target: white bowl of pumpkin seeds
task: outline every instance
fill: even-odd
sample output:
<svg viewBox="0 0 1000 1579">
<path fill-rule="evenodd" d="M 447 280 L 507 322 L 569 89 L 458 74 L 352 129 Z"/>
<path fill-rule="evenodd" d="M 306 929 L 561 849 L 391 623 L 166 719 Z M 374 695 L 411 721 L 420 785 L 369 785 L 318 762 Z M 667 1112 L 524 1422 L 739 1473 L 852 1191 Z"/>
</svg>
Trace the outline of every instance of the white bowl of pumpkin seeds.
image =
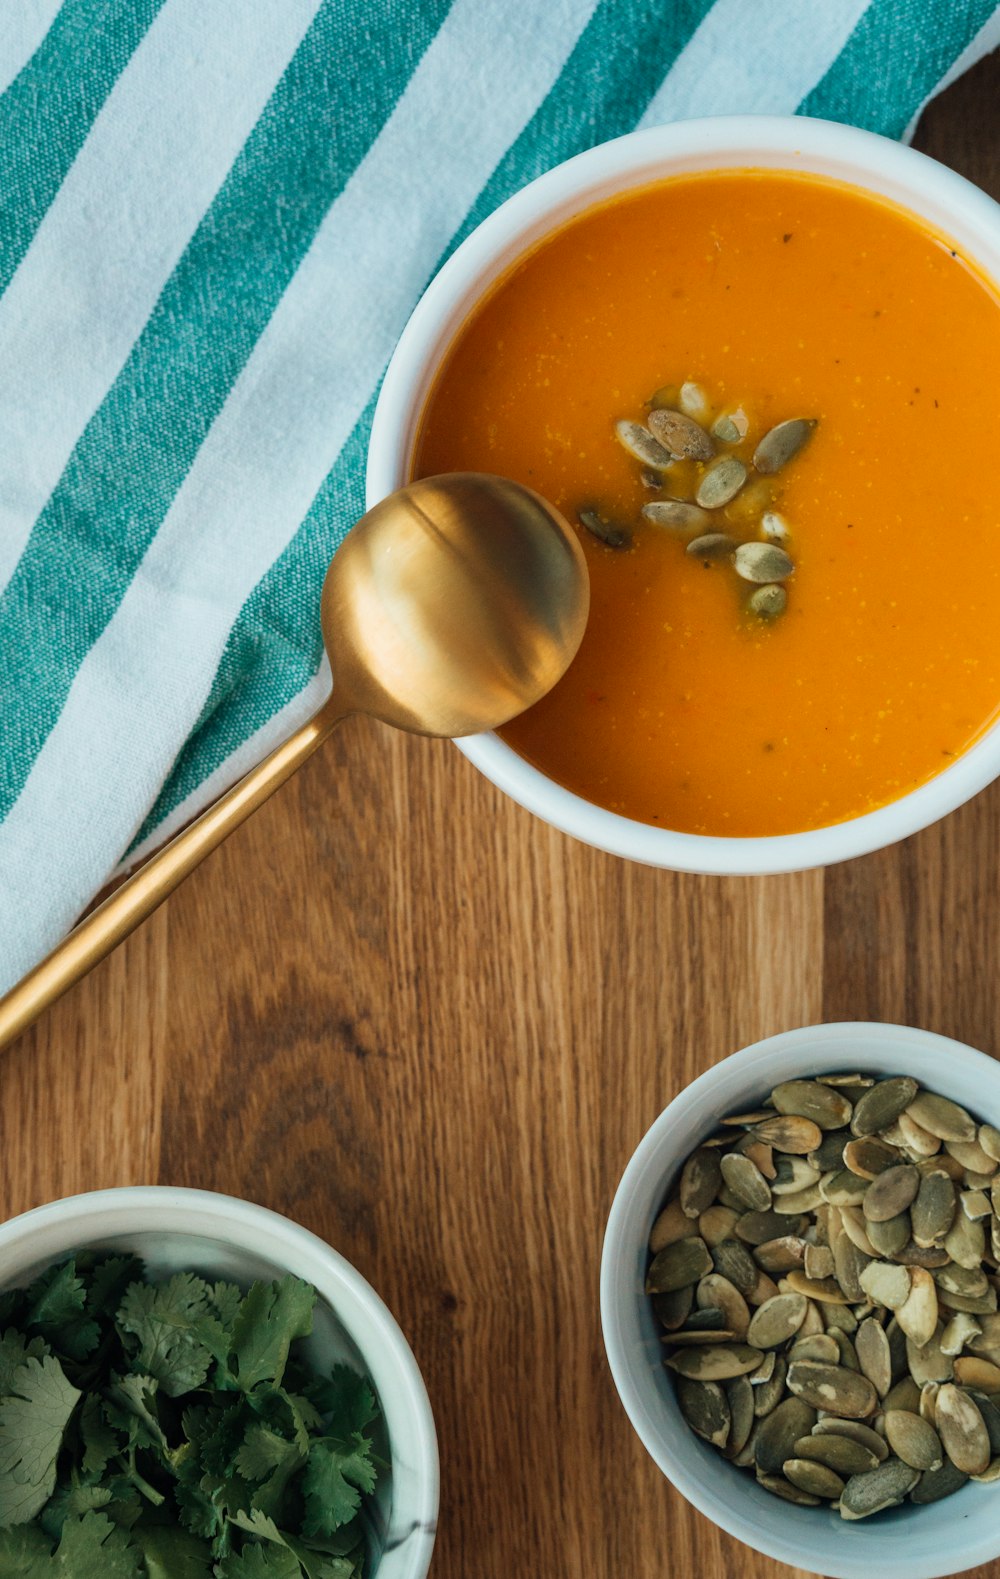
<svg viewBox="0 0 1000 1579">
<path fill-rule="evenodd" d="M 772 1558 L 837 1579 L 935 1579 L 1000 1557 L 1000 1063 L 946 1037 L 906 1027 L 860 1022 L 807 1027 L 777 1035 L 726 1058 L 679 1093 L 647 1132 L 626 1168 L 608 1220 L 601 1272 L 602 1324 L 612 1374 L 630 1420 L 658 1466 L 690 1502 L 722 1528 Z"/>
</svg>

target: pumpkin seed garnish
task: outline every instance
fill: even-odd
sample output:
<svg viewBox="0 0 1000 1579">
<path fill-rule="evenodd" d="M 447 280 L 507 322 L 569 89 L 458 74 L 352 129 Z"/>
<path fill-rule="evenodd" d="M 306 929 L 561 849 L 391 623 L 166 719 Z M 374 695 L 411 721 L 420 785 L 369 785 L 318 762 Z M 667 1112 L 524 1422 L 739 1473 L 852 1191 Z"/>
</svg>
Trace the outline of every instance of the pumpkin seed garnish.
<svg viewBox="0 0 1000 1579">
<path fill-rule="evenodd" d="M 627 547 L 631 544 L 631 535 L 629 531 L 608 521 L 594 509 L 581 509 L 578 514 L 579 521 L 590 534 L 610 547 L 616 549 Z"/>
<path fill-rule="evenodd" d="M 772 428 L 757 445 L 753 458 L 754 467 L 760 474 L 769 475 L 777 473 L 797 454 L 811 435 L 817 424 L 815 419 L 796 418 L 785 421 Z"/>
<path fill-rule="evenodd" d="M 615 423 L 615 433 L 620 443 L 633 458 L 656 471 L 661 472 L 668 470 L 674 458 L 666 447 L 643 425 L 632 421 L 622 420 Z"/>
<path fill-rule="evenodd" d="M 707 562 L 714 562 L 730 558 L 738 545 L 736 540 L 727 534 L 717 532 L 702 535 L 687 544 L 686 551 L 689 555 Z"/>
<path fill-rule="evenodd" d="M 777 618 L 786 610 L 788 598 L 786 590 L 778 584 L 767 584 L 756 589 L 747 600 L 748 611 L 759 618 L 767 620 Z"/>
<path fill-rule="evenodd" d="M 704 472 L 695 494 L 696 502 L 705 509 L 720 509 L 732 500 L 746 481 L 747 469 L 744 463 L 732 454 L 725 454 L 714 461 Z"/>
<path fill-rule="evenodd" d="M 745 580 L 757 583 L 774 583 L 783 581 L 794 572 L 794 563 L 789 555 L 778 544 L 759 542 L 747 542 L 739 545 L 734 554 L 734 566 L 738 574 Z"/>
<path fill-rule="evenodd" d="M 784 1462 L 782 1469 L 785 1479 L 801 1490 L 819 1498 L 837 1499 L 844 1488 L 845 1482 L 834 1470 L 824 1463 L 806 1458 L 791 1458 Z"/>
<path fill-rule="evenodd" d="M 724 1448 L 728 1443 L 731 1424 L 731 1412 L 726 1394 L 718 1383 L 700 1381 L 681 1375 L 677 1383 L 678 1404 L 687 1423 L 696 1434 L 717 1447 Z"/>
<path fill-rule="evenodd" d="M 643 517 L 656 525 L 665 527 L 678 532 L 699 532 L 711 522 L 711 516 L 696 505 L 684 501 L 672 499 L 663 499 L 644 505 L 641 512 Z"/>
<path fill-rule="evenodd" d="M 690 459 L 697 461 L 706 461 L 714 455 L 715 447 L 711 438 L 694 418 L 678 409 L 658 408 L 651 411 L 649 417 L 649 429 L 661 450 L 668 455 L 668 460 Z"/>
<path fill-rule="evenodd" d="M 865 1472 L 875 1468 L 881 1459 L 871 1449 L 852 1439 L 827 1432 L 817 1433 L 798 1439 L 794 1445 L 795 1458 L 813 1460 L 824 1464 L 841 1475 L 851 1475 Z"/>
<path fill-rule="evenodd" d="M 858 1519 L 870 1516 L 902 1501 L 917 1484 L 921 1474 L 897 1458 L 890 1457 L 876 1469 L 851 1477 L 839 1499 L 841 1516 L 848 1519 Z"/>
</svg>

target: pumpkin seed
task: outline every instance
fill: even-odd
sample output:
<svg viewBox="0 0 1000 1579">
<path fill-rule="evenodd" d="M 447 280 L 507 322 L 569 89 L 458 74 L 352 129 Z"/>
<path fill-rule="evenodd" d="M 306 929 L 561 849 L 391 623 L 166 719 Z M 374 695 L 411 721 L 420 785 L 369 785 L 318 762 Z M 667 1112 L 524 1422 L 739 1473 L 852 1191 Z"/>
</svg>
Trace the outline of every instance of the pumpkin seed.
<svg viewBox="0 0 1000 1579">
<path fill-rule="evenodd" d="M 975 1401 L 953 1384 L 947 1383 L 942 1385 L 937 1395 L 935 1407 L 935 1419 L 936 1427 L 946 1454 L 958 1470 L 967 1475 L 982 1474 L 991 1459 L 989 1436 L 981 1413 Z"/>
<path fill-rule="evenodd" d="M 696 502 L 705 509 L 720 509 L 731 501 L 739 491 L 747 477 L 747 469 L 744 463 L 732 454 L 724 454 L 711 463 L 706 469 L 700 481 L 695 494 Z"/>
<path fill-rule="evenodd" d="M 921 1178 L 918 1190 L 910 1209 L 912 1235 L 916 1245 L 925 1248 L 942 1244 L 955 1216 L 957 1201 L 954 1185 L 945 1172 L 936 1170 L 926 1174 Z"/>
<path fill-rule="evenodd" d="M 981 1221 L 969 1219 L 964 1213 L 956 1213 L 951 1226 L 944 1239 L 944 1248 L 950 1258 L 958 1264 L 968 1269 L 977 1269 L 981 1266 L 985 1250 L 985 1232 Z"/>
<path fill-rule="evenodd" d="M 680 500 L 669 498 L 651 502 L 643 506 L 641 513 L 643 518 L 658 526 L 684 533 L 696 533 L 703 530 L 712 518 L 696 505 Z"/>
<path fill-rule="evenodd" d="M 775 584 L 767 584 L 757 588 L 747 599 L 747 611 L 760 619 L 770 620 L 779 617 L 787 608 L 787 593 L 782 586 Z"/>
<path fill-rule="evenodd" d="M 758 1168 L 747 1156 L 731 1151 L 722 1158 L 721 1166 L 722 1176 L 732 1193 L 751 1210 L 765 1211 L 770 1208 L 772 1203 L 771 1190 Z"/>
<path fill-rule="evenodd" d="M 959 1203 L 966 1216 L 973 1220 L 988 1217 L 991 1211 L 990 1200 L 983 1189 L 962 1191 L 959 1196 Z"/>
<path fill-rule="evenodd" d="M 994 1313 L 997 1309 L 997 1289 L 990 1286 L 985 1294 L 978 1296 L 969 1296 L 942 1289 L 938 1291 L 938 1302 L 949 1311 L 959 1311 L 978 1315 Z"/>
<path fill-rule="evenodd" d="M 663 1334 L 660 1341 L 680 1348 L 698 1345 L 707 1346 L 717 1344 L 731 1344 L 737 1336 L 734 1332 L 726 1329 L 712 1330 L 698 1326 L 694 1328 L 686 1327 L 678 1331 Z"/>
<path fill-rule="evenodd" d="M 868 1257 L 853 1244 L 842 1229 L 831 1241 L 831 1247 L 834 1256 L 836 1280 L 850 1301 L 857 1302 L 863 1300 L 866 1292 L 860 1281 L 861 1272 L 868 1264 Z"/>
<path fill-rule="evenodd" d="M 874 1469 L 880 1460 L 871 1449 L 849 1438 L 826 1432 L 818 1434 L 814 1433 L 797 1440 L 794 1445 L 794 1454 L 797 1459 L 812 1460 L 823 1464 L 841 1475 L 852 1475 Z"/>
<path fill-rule="evenodd" d="M 794 1361 L 788 1366 L 787 1385 L 790 1391 L 814 1407 L 842 1417 L 860 1419 L 873 1413 L 877 1405 L 877 1395 L 870 1381 L 862 1375 L 840 1366 L 829 1365 L 813 1361 Z"/>
<path fill-rule="evenodd" d="M 791 1291 L 802 1293 L 821 1303 L 846 1304 L 851 1302 L 835 1279 L 809 1279 L 804 1272 L 791 1271 L 784 1280 Z"/>
<path fill-rule="evenodd" d="M 807 1277 L 811 1280 L 820 1280 L 832 1277 L 834 1272 L 834 1265 L 832 1253 L 827 1245 L 814 1245 L 806 1243 L 805 1247 L 803 1265 Z"/>
<path fill-rule="evenodd" d="M 818 1145 L 822 1136 L 820 1129 L 812 1120 L 791 1115 L 777 1115 L 756 1125 L 754 1132 L 756 1136 L 779 1151 L 803 1156 Z M 756 545 L 741 545 L 748 548 Z"/>
<path fill-rule="evenodd" d="M 940 1151 L 941 1139 L 923 1128 L 908 1112 L 904 1111 L 897 1121 L 901 1138 L 909 1151 L 923 1157 L 930 1157 Z"/>
<path fill-rule="evenodd" d="M 826 1335 L 827 1329 L 827 1312 L 841 1308 L 829 1305 L 822 1306 L 807 1298 L 807 1309 L 805 1318 L 799 1332 L 799 1337 L 814 1337 Z"/>
<path fill-rule="evenodd" d="M 886 1414 L 891 1410 L 897 1410 L 915 1413 L 919 1411 L 920 1397 L 920 1389 L 911 1376 L 905 1376 L 892 1387 L 883 1400 L 883 1409 Z"/>
<path fill-rule="evenodd" d="M 923 1247 L 917 1246 L 911 1241 L 896 1253 L 895 1258 L 899 1264 L 909 1267 L 918 1267 L 926 1269 L 935 1269 L 947 1264 L 950 1258 L 946 1249 L 940 1246 Z"/>
<path fill-rule="evenodd" d="M 752 1254 L 762 1268 L 769 1273 L 790 1271 L 803 1266 L 806 1249 L 806 1242 L 798 1237 L 786 1235 L 767 1242 L 757 1247 Z"/>
<path fill-rule="evenodd" d="M 755 1386 L 755 1414 L 759 1419 L 768 1416 L 781 1402 L 785 1395 L 786 1389 L 787 1361 L 775 1351 L 768 1351 L 762 1360 L 761 1371 L 766 1370 L 768 1360 L 773 1360 L 773 1367 L 769 1375 L 759 1384 Z M 751 1373 L 751 1384 L 755 1382 L 755 1373 Z"/>
<path fill-rule="evenodd" d="M 978 1128 L 977 1138 L 980 1146 L 989 1158 L 1000 1163 L 1000 1129 L 990 1124 L 983 1124 Z"/>
<path fill-rule="evenodd" d="M 698 1232 L 700 1236 L 710 1248 L 722 1240 L 731 1236 L 739 1219 L 736 1210 L 714 1203 L 698 1217 Z"/>
<path fill-rule="evenodd" d="M 910 1077 L 893 1077 L 877 1081 L 856 1103 L 850 1125 L 853 1134 L 858 1137 L 882 1132 L 897 1119 L 900 1113 L 910 1106 L 918 1090 L 917 1082 Z"/>
<path fill-rule="evenodd" d="M 829 1333 L 822 1333 L 796 1337 L 789 1356 L 790 1361 L 799 1360 L 813 1360 L 828 1364 L 838 1364 L 840 1359 L 839 1346 Z"/>
<path fill-rule="evenodd" d="M 835 1089 L 815 1081 L 798 1079 L 782 1082 L 771 1092 L 771 1101 L 779 1114 L 809 1119 L 823 1131 L 840 1129 L 848 1124 L 853 1110 L 850 1102 Z"/>
<path fill-rule="evenodd" d="M 659 387 L 653 394 L 646 403 L 647 407 L 651 410 L 665 408 L 677 409 L 680 397 L 680 388 L 674 384 L 666 384 Z"/>
<path fill-rule="evenodd" d="M 710 408 L 707 395 L 702 387 L 694 381 L 687 381 L 680 387 L 678 404 L 682 411 L 700 423 L 706 422 L 710 414 Z"/>
<path fill-rule="evenodd" d="M 971 1171 L 984 1176 L 991 1181 L 999 1166 L 980 1146 L 976 1140 L 965 1142 L 949 1139 L 945 1144 L 945 1152 L 961 1164 L 967 1175 Z"/>
<path fill-rule="evenodd" d="M 778 512 L 769 510 L 762 513 L 760 525 L 763 538 L 787 547 L 792 535 L 790 527 L 785 517 Z"/>
<path fill-rule="evenodd" d="M 717 532 L 702 535 L 687 544 L 686 553 L 705 562 L 715 562 L 730 558 L 737 546 L 737 541 L 726 533 Z"/>
<path fill-rule="evenodd" d="M 824 1463 L 806 1458 L 795 1458 L 785 1460 L 782 1469 L 785 1479 L 802 1491 L 818 1498 L 836 1499 L 844 1488 L 845 1482 L 834 1470 Z"/>
<path fill-rule="evenodd" d="M 878 1252 L 867 1231 L 868 1226 L 860 1209 L 843 1205 L 840 1209 L 842 1228 L 854 1245 L 866 1255 L 875 1258 Z"/>
<path fill-rule="evenodd" d="M 859 1282 L 862 1290 L 869 1295 L 876 1304 L 897 1311 L 904 1305 L 910 1296 L 913 1275 L 909 1269 L 884 1261 L 872 1261 L 863 1268 L 859 1275 Z"/>
<path fill-rule="evenodd" d="M 889 1343 L 883 1327 L 876 1319 L 869 1317 L 860 1324 L 855 1339 L 855 1350 L 861 1371 L 873 1385 L 880 1399 L 886 1397 L 892 1382 L 892 1369 Z"/>
<path fill-rule="evenodd" d="M 785 1371 L 782 1367 L 777 1365 L 778 1357 L 774 1351 L 768 1351 L 763 1355 L 761 1365 L 756 1371 L 750 1374 L 749 1379 L 752 1387 L 760 1387 L 765 1383 L 769 1383 L 775 1378 L 776 1372 L 783 1388 Z M 768 1412 L 765 1410 L 758 1410 L 758 1414 Z"/>
<path fill-rule="evenodd" d="M 781 1475 L 764 1475 L 758 1474 L 757 1479 L 759 1486 L 786 1501 L 803 1506 L 820 1506 L 820 1499 L 794 1486 Z"/>
<path fill-rule="evenodd" d="M 741 436 L 738 426 L 728 414 L 721 414 L 712 425 L 710 433 L 724 443 L 736 443 L 740 441 Z"/>
<path fill-rule="evenodd" d="M 1000 1480 L 1000 1456 L 990 1461 L 985 1471 L 980 1474 L 970 1477 L 978 1483 L 994 1483 Z"/>
<path fill-rule="evenodd" d="M 715 1270 L 728 1278 L 745 1298 L 752 1294 L 756 1285 L 760 1269 L 756 1265 L 745 1245 L 733 1238 L 721 1242 L 711 1249 L 711 1257 Z"/>
<path fill-rule="evenodd" d="M 772 1239 L 787 1235 L 789 1228 L 788 1218 L 770 1210 L 762 1212 L 749 1212 L 740 1216 L 734 1225 L 734 1233 L 742 1241 L 749 1245 L 758 1246 Z"/>
<path fill-rule="evenodd" d="M 847 1205 L 856 1206 L 862 1205 L 871 1182 L 845 1168 L 836 1172 L 824 1175 L 820 1182 L 821 1193 L 825 1201 L 832 1205 L 841 1206 Z"/>
<path fill-rule="evenodd" d="M 950 1263 L 934 1272 L 934 1278 L 940 1289 L 972 1296 L 985 1295 L 989 1286 L 985 1272 L 980 1268 L 967 1268 L 955 1263 Z"/>
<path fill-rule="evenodd" d="M 762 1357 L 760 1351 L 743 1344 L 724 1345 L 686 1348 L 666 1358 L 665 1365 L 683 1375 L 704 1381 L 720 1380 L 746 1373 L 755 1369 L 760 1365 Z"/>
<path fill-rule="evenodd" d="M 615 550 L 631 545 L 631 533 L 625 528 L 610 522 L 597 511 L 589 508 L 578 511 L 578 518 L 582 526 L 593 536 Z"/>
<path fill-rule="evenodd" d="M 717 1309 L 721 1314 L 727 1328 L 733 1331 L 742 1341 L 746 1335 L 750 1320 L 750 1313 L 746 1300 L 729 1279 L 714 1271 L 702 1278 L 698 1284 L 695 1298 L 699 1309 Z"/>
<path fill-rule="evenodd" d="M 726 1394 L 718 1383 L 699 1381 L 682 1375 L 677 1378 L 677 1394 L 678 1404 L 685 1421 L 698 1436 L 718 1447 L 724 1448 L 728 1443 L 731 1425 L 731 1413 Z"/>
<path fill-rule="evenodd" d="M 778 1470 L 786 1459 L 792 1456 L 798 1439 L 809 1435 L 816 1422 L 816 1410 L 796 1397 L 788 1397 L 775 1408 L 758 1427 L 755 1444 L 755 1456 L 758 1469 L 765 1473 L 772 1473 Z"/>
<path fill-rule="evenodd" d="M 859 1373 L 861 1368 L 854 1344 L 846 1332 L 838 1328 L 830 1328 L 830 1335 L 834 1340 L 838 1349 L 838 1358 L 837 1362 L 845 1368 Z"/>
<path fill-rule="evenodd" d="M 991 1399 L 977 1393 L 974 1400 L 986 1427 L 990 1445 L 991 1455 L 995 1456 L 1000 1453 L 1000 1407 Z"/>
<path fill-rule="evenodd" d="M 911 1164 L 901 1164 L 886 1169 L 871 1182 L 863 1200 L 863 1212 L 868 1221 L 887 1221 L 909 1208 L 919 1189 L 921 1177 L 917 1169 Z"/>
<path fill-rule="evenodd" d="M 682 1211 L 690 1219 L 699 1217 L 714 1202 L 725 1170 L 720 1167 L 720 1159 L 715 1151 L 700 1147 L 689 1156 L 685 1163 L 680 1177 L 679 1194 Z"/>
<path fill-rule="evenodd" d="M 728 1379 L 722 1384 L 730 1415 L 730 1428 L 728 1442 L 726 1446 L 727 1456 L 732 1457 L 743 1450 L 749 1440 L 755 1421 L 753 1390 L 746 1375 Z"/>
<path fill-rule="evenodd" d="M 769 475 L 777 473 L 796 455 L 806 442 L 817 424 L 815 419 L 798 418 L 781 422 L 770 430 L 757 445 L 753 458 L 754 467 L 760 474 Z"/>
<path fill-rule="evenodd" d="M 899 1151 L 875 1136 L 863 1136 L 849 1140 L 843 1147 L 842 1162 L 852 1172 L 868 1180 L 873 1180 L 888 1169 L 900 1163 L 901 1159 Z"/>
<path fill-rule="evenodd" d="M 820 1177 L 819 1171 L 809 1163 L 806 1156 L 782 1154 L 778 1158 L 772 1192 L 775 1196 L 796 1194 L 817 1183 Z"/>
<path fill-rule="evenodd" d="M 707 461 L 715 452 L 715 447 L 711 438 L 694 418 L 684 412 L 668 408 L 657 408 L 650 412 L 648 421 L 650 430 L 660 447 L 673 459 L 689 459 L 697 461 Z"/>
<path fill-rule="evenodd" d="M 657 1293 L 652 1296 L 652 1301 L 654 1313 L 663 1326 L 669 1331 L 678 1329 L 685 1325 L 692 1307 L 694 1292 L 693 1288 L 689 1285 L 666 1293 Z"/>
<path fill-rule="evenodd" d="M 633 458 L 659 472 L 667 470 L 672 465 L 672 457 L 667 448 L 643 425 L 632 421 L 624 420 L 617 422 L 615 426 L 616 435 L 620 443 Z"/>
<path fill-rule="evenodd" d="M 973 1356 L 962 1356 L 955 1359 L 954 1366 L 955 1382 L 963 1387 L 980 1390 L 986 1393 L 1000 1393 L 1000 1367 L 982 1358 Z"/>
<path fill-rule="evenodd" d="M 690 1334 L 697 1330 L 710 1331 L 720 1331 L 726 1329 L 726 1323 L 722 1310 L 712 1307 L 693 1309 L 685 1321 L 683 1329 L 684 1334 Z M 679 1342 L 680 1333 L 676 1337 Z"/>
<path fill-rule="evenodd" d="M 924 1268 L 913 1266 L 910 1270 L 911 1286 L 910 1293 L 903 1305 L 897 1308 L 896 1318 L 903 1331 L 918 1345 L 927 1344 L 934 1335 L 938 1319 L 938 1300 L 937 1289 L 931 1274 Z"/>
<path fill-rule="evenodd" d="M 974 1141 L 976 1136 L 976 1124 L 966 1110 L 947 1098 L 927 1091 L 921 1091 L 908 1106 L 906 1110 L 912 1119 L 926 1131 L 946 1141 Z"/>
<path fill-rule="evenodd" d="M 910 1216 L 908 1212 L 904 1212 L 884 1222 L 869 1221 L 866 1225 L 866 1230 L 872 1246 L 877 1255 L 883 1259 L 896 1257 L 909 1242 L 911 1230 Z"/>
<path fill-rule="evenodd" d="M 976 1316 L 976 1321 L 982 1332 L 974 1339 L 969 1341 L 969 1345 L 977 1352 L 985 1353 L 988 1357 L 992 1352 L 1000 1352 L 1000 1316 L 985 1314 Z"/>
<path fill-rule="evenodd" d="M 654 1258 L 648 1271 L 646 1288 L 648 1293 L 664 1293 L 694 1283 L 712 1268 L 713 1258 L 707 1247 L 700 1238 L 691 1237 L 669 1245 Z"/>
<path fill-rule="evenodd" d="M 773 1110 L 767 1107 L 757 1109 L 725 1117 L 720 1122 L 725 1126 L 748 1128 L 774 1115 Z"/>
<path fill-rule="evenodd" d="M 952 1357 L 958 1356 L 969 1341 L 982 1335 L 982 1328 L 975 1318 L 967 1313 L 960 1312 L 952 1316 L 945 1326 L 939 1340 L 942 1353 Z"/>
<path fill-rule="evenodd" d="M 941 1346 L 940 1336 L 945 1329 L 942 1324 L 926 1344 L 918 1344 L 908 1337 L 906 1341 L 907 1364 L 913 1381 L 921 1387 L 929 1383 L 939 1383 L 951 1380 L 953 1375 L 953 1358 L 944 1352 Z"/>
<path fill-rule="evenodd" d="M 691 1227 L 690 1221 L 684 1213 L 678 1200 L 672 1200 L 658 1215 L 650 1232 L 649 1249 L 654 1256 L 668 1245 L 686 1237 L 690 1237 Z"/>
<path fill-rule="evenodd" d="M 767 1273 L 759 1268 L 753 1289 L 746 1295 L 748 1304 L 758 1306 L 777 1294 L 779 1290 L 777 1286 Z"/>
<path fill-rule="evenodd" d="M 737 572 L 746 581 L 757 583 L 776 583 L 787 579 L 794 571 L 794 563 L 786 551 L 774 543 L 755 541 L 741 544 L 735 551 L 733 563 Z"/>
<path fill-rule="evenodd" d="M 816 1076 L 819 1083 L 839 1088 L 857 1088 L 857 1095 L 850 1100 L 858 1100 L 863 1091 L 875 1084 L 874 1077 L 867 1076 L 859 1072 L 842 1072 L 838 1073 Z"/>
<path fill-rule="evenodd" d="M 754 1311 L 747 1333 L 747 1342 L 759 1349 L 777 1349 L 787 1342 L 800 1328 L 806 1313 L 807 1301 L 800 1293 L 778 1295 L 766 1301 Z"/>
<path fill-rule="evenodd" d="M 899 1503 L 914 1489 L 920 1478 L 919 1472 L 897 1458 L 891 1457 L 875 1469 L 849 1478 L 840 1499 L 841 1516 L 852 1519 L 864 1518 Z"/>
<path fill-rule="evenodd" d="M 910 1502 L 915 1505 L 926 1505 L 940 1500 L 955 1493 L 967 1483 L 969 1477 L 956 1469 L 947 1458 L 939 1470 L 925 1471 L 921 1476 L 917 1485 L 910 1494 Z"/>
<path fill-rule="evenodd" d="M 849 1131 L 826 1132 L 818 1148 L 807 1155 L 806 1161 L 820 1174 L 840 1170 L 843 1165 L 843 1149 L 846 1141 L 849 1137 Z"/>
<path fill-rule="evenodd" d="M 900 1410 L 888 1410 L 884 1416 L 884 1426 L 886 1438 L 893 1453 L 907 1465 L 922 1472 L 940 1468 L 945 1460 L 940 1438 L 934 1428 L 917 1413 Z"/>
<path fill-rule="evenodd" d="M 813 1429 L 813 1436 L 830 1434 L 845 1437 L 866 1447 L 876 1458 L 878 1462 L 884 1462 L 888 1455 L 888 1448 L 884 1440 L 875 1430 L 859 1421 L 827 1416 L 818 1420 Z"/>
</svg>

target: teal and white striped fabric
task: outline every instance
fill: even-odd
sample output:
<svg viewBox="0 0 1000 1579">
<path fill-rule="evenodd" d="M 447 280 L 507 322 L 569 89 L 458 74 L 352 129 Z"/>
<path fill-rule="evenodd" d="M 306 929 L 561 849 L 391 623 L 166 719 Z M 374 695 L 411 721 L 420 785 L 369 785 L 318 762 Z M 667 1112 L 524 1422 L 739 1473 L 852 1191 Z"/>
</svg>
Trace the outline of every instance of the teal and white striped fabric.
<svg viewBox="0 0 1000 1579">
<path fill-rule="evenodd" d="M 906 137 L 927 98 L 1000 40 L 994 0 L 338 0 L 0 0 L 0 988 L 10 984 L 59 938 L 129 850 L 147 851 L 228 785 L 315 706 L 324 689 L 316 607 L 325 564 L 363 507 L 363 459 L 375 392 L 397 336 L 423 287 L 452 247 L 499 202 L 557 161 L 641 124 L 725 112 L 802 112 Z"/>
</svg>

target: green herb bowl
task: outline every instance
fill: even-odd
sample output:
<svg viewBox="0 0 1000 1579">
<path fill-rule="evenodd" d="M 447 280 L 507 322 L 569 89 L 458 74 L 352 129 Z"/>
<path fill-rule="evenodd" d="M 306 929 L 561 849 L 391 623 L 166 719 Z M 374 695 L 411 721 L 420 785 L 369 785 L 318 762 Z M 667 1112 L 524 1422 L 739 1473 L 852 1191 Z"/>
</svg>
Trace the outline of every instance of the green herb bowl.
<svg viewBox="0 0 1000 1579">
<path fill-rule="evenodd" d="M 325 1368 L 342 1361 L 368 1376 L 379 1401 L 384 1435 L 375 1446 L 388 1465 L 364 1511 L 369 1540 L 369 1579 L 423 1579 L 428 1572 L 435 1535 L 439 1495 L 439 1466 L 436 1434 L 427 1392 L 411 1350 L 390 1311 L 367 1282 L 341 1255 L 312 1233 L 269 1209 L 221 1194 L 169 1187 L 144 1186 L 113 1189 L 70 1197 L 39 1207 L 0 1225 L 0 1291 L 24 1285 L 58 1259 L 84 1249 L 128 1250 L 140 1256 L 153 1276 L 188 1270 L 209 1279 L 225 1279 L 245 1286 L 258 1279 L 272 1279 L 291 1273 L 313 1285 L 319 1294 L 312 1336 L 306 1342 L 312 1361 Z"/>
</svg>

